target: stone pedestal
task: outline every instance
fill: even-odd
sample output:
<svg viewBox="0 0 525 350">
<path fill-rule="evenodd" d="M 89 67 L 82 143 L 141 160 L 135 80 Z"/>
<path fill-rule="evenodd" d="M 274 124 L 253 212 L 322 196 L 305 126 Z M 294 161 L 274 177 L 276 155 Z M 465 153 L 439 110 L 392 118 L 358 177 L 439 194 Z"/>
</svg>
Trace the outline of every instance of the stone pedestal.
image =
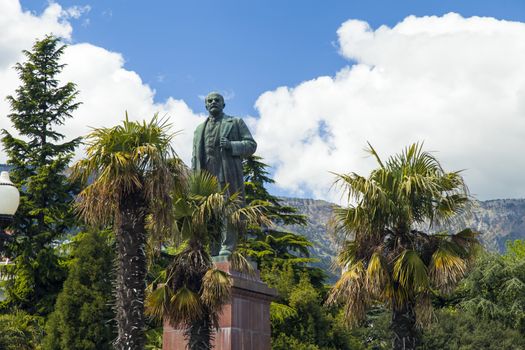
<svg viewBox="0 0 525 350">
<path fill-rule="evenodd" d="M 258 270 L 255 277 L 245 275 L 231 269 L 230 263 L 220 257 L 214 259 L 217 268 L 232 274 L 233 284 L 231 301 L 223 307 L 219 320 L 219 329 L 215 332 L 213 345 L 215 350 L 271 350 L 270 341 L 271 336 L 270 329 L 270 313 L 269 309 L 270 303 L 276 295 L 275 290 L 270 288 L 260 280 Z M 186 343 L 183 333 L 185 329 L 174 329 L 165 321 L 163 333 L 163 350 L 186 350 Z"/>
</svg>

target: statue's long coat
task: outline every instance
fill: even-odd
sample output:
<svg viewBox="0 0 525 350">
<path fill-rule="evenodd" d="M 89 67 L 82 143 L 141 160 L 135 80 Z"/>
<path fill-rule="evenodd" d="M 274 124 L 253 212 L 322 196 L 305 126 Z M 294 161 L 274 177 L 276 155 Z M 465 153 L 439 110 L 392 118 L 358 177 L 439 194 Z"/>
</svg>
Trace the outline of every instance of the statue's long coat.
<svg viewBox="0 0 525 350">
<path fill-rule="evenodd" d="M 220 129 L 220 137 L 226 137 L 231 143 L 231 149 L 227 150 L 221 149 L 220 153 L 222 165 L 219 174 L 212 174 L 229 184 L 229 192 L 232 194 L 236 192 L 240 193 L 244 200 L 244 181 L 242 167 L 242 158 L 250 156 L 255 152 L 257 145 L 252 136 L 248 128 L 242 119 L 224 115 L 223 116 Z M 204 123 L 200 124 L 195 130 L 193 142 L 192 169 L 198 171 L 204 169 L 204 132 L 208 118 Z"/>
</svg>

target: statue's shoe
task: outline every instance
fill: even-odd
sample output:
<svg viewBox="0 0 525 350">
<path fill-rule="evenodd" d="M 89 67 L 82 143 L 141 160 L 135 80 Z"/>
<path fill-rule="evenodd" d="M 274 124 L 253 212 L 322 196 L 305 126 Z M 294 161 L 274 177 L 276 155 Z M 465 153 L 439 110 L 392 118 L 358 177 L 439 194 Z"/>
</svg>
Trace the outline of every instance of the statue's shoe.
<svg viewBox="0 0 525 350">
<path fill-rule="evenodd" d="M 219 256 L 229 256 L 233 253 L 226 247 L 221 247 L 221 250 L 219 252 Z"/>
</svg>

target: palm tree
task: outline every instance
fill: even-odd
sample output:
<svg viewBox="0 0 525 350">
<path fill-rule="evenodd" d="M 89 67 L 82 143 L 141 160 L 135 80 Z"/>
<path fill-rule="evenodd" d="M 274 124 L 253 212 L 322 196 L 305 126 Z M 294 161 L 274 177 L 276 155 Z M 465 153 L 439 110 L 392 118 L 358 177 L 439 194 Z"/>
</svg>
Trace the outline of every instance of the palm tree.
<svg viewBox="0 0 525 350">
<path fill-rule="evenodd" d="M 171 258 L 171 263 L 149 287 L 150 293 L 147 298 L 146 305 L 147 313 L 156 318 L 169 321 L 173 327 L 184 326 L 189 350 L 206 350 L 212 348 L 213 331 L 218 325 L 218 318 L 221 307 L 230 300 L 232 282 L 229 274 L 215 267 L 210 254 L 210 246 L 220 242 L 221 225 L 229 224 L 241 229 L 247 224 L 255 222 L 269 224 L 257 206 L 242 207 L 241 198 L 236 194 L 229 196 L 225 195 L 226 189 L 221 189 L 217 178 L 205 172 L 190 174 L 185 190 L 178 193 L 173 206 L 175 221 L 175 230 L 183 240 L 176 252 Z M 247 260 L 237 252 L 233 252 L 230 258 L 234 269 L 246 272 L 253 270 Z"/>
<path fill-rule="evenodd" d="M 78 212 L 87 222 L 96 225 L 113 224 L 117 242 L 116 313 L 118 336 L 114 343 L 117 350 L 143 349 L 145 344 L 144 327 L 144 309 L 146 266 L 145 246 L 147 237 L 146 232 L 147 222 L 151 223 L 152 231 L 158 233 L 171 226 L 171 193 L 174 186 L 183 178 L 181 168 L 172 164 L 181 164 L 170 145 L 174 134 L 169 133 L 170 125 L 154 116 L 150 122 L 140 122 L 129 121 L 127 114 L 124 123 L 111 128 L 94 129 L 87 137 L 86 158 L 79 161 L 73 166 L 73 177 L 90 183 L 79 195 L 77 205 Z M 170 158 L 175 159 L 170 164 Z"/>
<path fill-rule="evenodd" d="M 470 259 L 477 244 L 476 233 L 469 229 L 453 234 L 442 233 L 430 234 L 420 230 L 425 227 L 448 224 L 456 215 L 466 212 L 470 199 L 467 188 L 459 172 L 445 172 L 435 157 L 422 150 L 422 144 L 415 143 L 408 147 L 401 153 L 390 158 L 384 163 L 370 144 L 368 150 L 376 159 L 379 166 L 367 178 L 354 173 L 337 175 L 337 182 L 347 191 L 349 204 L 347 208 L 335 209 L 333 215 L 334 228 L 345 237 L 346 241 L 338 257 L 338 262 L 343 269 L 342 275 L 333 288 L 328 303 L 345 303 L 345 316 L 350 325 L 356 325 L 364 318 L 367 307 L 374 302 L 381 302 L 390 307 L 392 312 L 393 349 L 415 349 L 418 338 L 418 329 L 429 322 L 432 313 L 431 296 L 434 292 L 448 293 L 465 273 Z"/>
</svg>

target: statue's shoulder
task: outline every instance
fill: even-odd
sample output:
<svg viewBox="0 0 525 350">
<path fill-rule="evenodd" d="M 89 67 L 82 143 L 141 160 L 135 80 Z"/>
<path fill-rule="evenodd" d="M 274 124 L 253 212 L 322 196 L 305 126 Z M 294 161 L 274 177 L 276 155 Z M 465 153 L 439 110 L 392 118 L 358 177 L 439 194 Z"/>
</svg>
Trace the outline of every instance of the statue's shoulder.
<svg viewBox="0 0 525 350">
<path fill-rule="evenodd" d="M 197 126 L 195 129 L 194 133 L 197 134 L 202 131 L 205 126 L 207 118 L 206 120 L 199 124 Z"/>
<path fill-rule="evenodd" d="M 223 116 L 223 120 L 230 122 L 238 123 L 242 121 L 242 118 L 238 117 L 236 117 L 224 114 L 226 115 Z"/>
</svg>

